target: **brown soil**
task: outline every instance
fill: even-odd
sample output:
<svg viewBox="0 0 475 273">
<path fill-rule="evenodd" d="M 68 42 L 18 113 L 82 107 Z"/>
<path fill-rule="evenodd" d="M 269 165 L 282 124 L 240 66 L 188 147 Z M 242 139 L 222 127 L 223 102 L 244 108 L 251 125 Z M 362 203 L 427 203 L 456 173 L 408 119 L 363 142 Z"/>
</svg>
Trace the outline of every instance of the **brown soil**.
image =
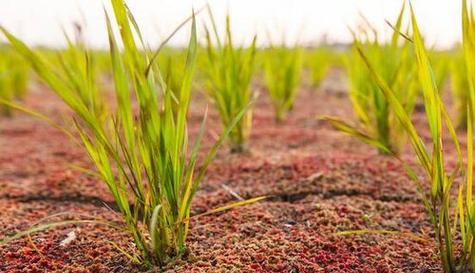
<svg viewBox="0 0 475 273">
<path fill-rule="evenodd" d="M 194 201 L 193 215 L 236 200 L 235 193 L 244 198 L 267 195 L 267 200 L 220 213 L 193 219 L 188 240 L 188 253 L 165 268 L 165 272 L 388 272 L 441 272 L 427 217 L 413 186 L 396 160 L 377 154 L 374 149 L 334 130 L 324 123 L 316 119 L 316 115 L 328 114 L 353 118 L 350 105 L 342 87 L 334 86 L 333 82 L 343 81 L 339 73 L 332 73 L 320 90 L 302 88 L 295 109 L 283 124 L 274 124 L 272 111 L 266 98 L 262 95 L 255 112 L 250 153 L 240 155 L 230 154 L 224 146 L 211 167 Z M 59 131 L 32 117 L 17 112 L 13 119 L 0 118 L 0 238 L 25 229 L 45 217 L 65 212 L 45 221 L 50 222 L 60 219 L 103 219 L 120 222 L 121 218 L 114 211 L 113 201 L 104 184 L 93 177 L 76 170 L 73 166 L 92 167 L 85 153 Z M 0 248 L 0 272 L 141 272 L 141 268 L 128 260 L 110 241 L 133 253 L 134 249 L 129 236 L 112 228 L 95 224 L 79 224 L 59 227 L 16 240 Z M 49 91 L 38 87 L 33 89 L 25 104 L 61 122 L 69 113 L 61 102 Z M 417 234 L 425 240 L 417 240 L 409 236 L 374 234 L 351 236 L 337 235 L 338 231 L 356 229 L 395 230 Z M 191 109 L 191 132 L 197 131 L 206 101 L 198 95 Z M 207 128 L 214 132 L 219 132 L 219 119 L 213 111 Z M 77 238 L 65 247 L 59 244 L 73 230 Z"/>
</svg>

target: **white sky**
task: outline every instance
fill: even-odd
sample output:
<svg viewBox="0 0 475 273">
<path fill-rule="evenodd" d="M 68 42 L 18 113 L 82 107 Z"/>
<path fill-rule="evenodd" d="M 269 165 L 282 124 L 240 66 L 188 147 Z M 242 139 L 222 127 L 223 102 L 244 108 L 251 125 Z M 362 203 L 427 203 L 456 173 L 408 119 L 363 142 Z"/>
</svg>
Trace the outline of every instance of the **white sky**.
<svg viewBox="0 0 475 273">
<path fill-rule="evenodd" d="M 288 42 L 293 42 L 298 36 L 302 42 L 318 41 L 325 33 L 330 41 L 349 41 L 351 37 L 347 26 L 356 26 L 361 11 L 376 27 L 389 34 L 390 30 L 383 20 L 394 21 L 403 0 L 208 0 L 128 0 L 127 2 L 137 19 L 147 40 L 152 44 L 156 44 L 185 18 L 190 15 L 192 8 L 198 9 L 209 2 L 219 23 L 223 23 L 225 14 L 229 11 L 236 41 L 249 41 L 256 33 L 261 44 L 266 43 L 269 33 L 273 41 L 281 41 L 284 32 Z M 54 46 L 62 45 L 64 41 L 61 26 L 68 28 L 75 21 L 86 21 L 85 34 L 91 46 L 106 46 L 106 41 L 103 7 L 109 8 L 109 0 L 0 0 L 0 24 L 31 44 Z M 412 0 L 420 25 L 429 43 L 442 47 L 447 47 L 460 39 L 460 18 L 461 0 Z M 184 43 L 188 37 L 186 29 L 173 39 L 172 44 L 179 45 Z M 204 11 L 198 18 L 200 25 L 207 18 Z"/>
</svg>

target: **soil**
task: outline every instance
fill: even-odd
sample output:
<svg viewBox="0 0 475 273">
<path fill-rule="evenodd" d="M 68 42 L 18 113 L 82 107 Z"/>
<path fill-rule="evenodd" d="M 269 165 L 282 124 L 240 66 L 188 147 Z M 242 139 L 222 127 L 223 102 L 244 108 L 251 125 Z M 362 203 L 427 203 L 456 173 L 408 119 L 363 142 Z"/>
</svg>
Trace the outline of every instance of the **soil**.
<svg viewBox="0 0 475 273">
<path fill-rule="evenodd" d="M 334 70 L 319 88 L 301 87 L 294 111 L 280 125 L 274 122 L 272 109 L 263 90 L 254 114 L 254 121 L 249 152 L 244 154 L 230 154 L 226 147 L 222 147 L 194 200 L 193 216 L 244 197 L 268 196 L 265 200 L 216 214 L 193 218 L 187 242 L 188 253 L 160 270 L 167 272 L 278 272 L 295 273 L 328 272 L 442 272 L 427 216 L 413 185 L 397 160 L 379 154 L 372 148 L 336 131 L 315 117 L 326 114 L 354 119 L 341 71 Z M 0 239 L 26 229 L 46 217 L 45 223 L 68 219 L 104 219 L 120 223 L 121 219 L 114 210 L 114 203 L 105 185 L 95 177 L 78 170 L 77 166 L 92 168 L 87 155 L 61 132 L 44 122 L 22 113 L 16 113 L 14 118 L 0 118 Z M 21 238 L 0 247 L 0 272 L 143 272 L 143 268 L 132 263 L 113 243 L 131 253 L 135 253 L 132 241 L 128 235 L 111 227 L 95 224 L 72 224 L 53 228 Z M 71 113 L 52 93 L 40 85 L 35 85 L 24 103 L 63 124 L 67 123 Z M 197 94 L 190 111 L 190 132 L 195 132 L 201 121 L 207 100 Z M 362 235 L 340 235 L 338 231 L 363 229 L 401 231 L 399 235 L 374 233 Z M 219 132 L 220 127 L 218 115 L 210 108 L 209 132 Z M 60 244 L 73 230 L 76 238 L 66 245 Z M 204 146 L 209 147 L 213 137 L 210 133 Z M 409 148 L 403 156 L 409 159 L 411 155 Z M 415 119 L 423 119 L 423 113 L 417 113 Z M 405 234 L 416 234 L 420 239 Z"/>
</svg>

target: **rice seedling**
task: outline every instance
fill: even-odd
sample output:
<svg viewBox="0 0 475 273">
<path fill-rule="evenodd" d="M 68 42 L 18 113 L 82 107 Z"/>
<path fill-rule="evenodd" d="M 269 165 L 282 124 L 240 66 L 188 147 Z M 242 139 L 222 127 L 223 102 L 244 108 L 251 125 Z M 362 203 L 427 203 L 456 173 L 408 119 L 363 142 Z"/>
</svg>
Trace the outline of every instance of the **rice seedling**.
<svg viewBox="0 0 475 273">
<path fill-rule="evenodd" d="M 365 67 L 364 62 L 359 55 L 359 50 L 363 50 L 368 58 L 390 86 L 392 90 L 396 90 L 396 95 L 404 107 L 405 111 L 410 115 L 413 111 L 418 92 L 417 82 L 413 77 L 415 67 L 412 60 L 411 51 L 411 46 L 408 40 L 400 36 L 404 11 L 404 5 L 393 27 L 395 31 L 389 44 L 379 42 L 376 33 L 373 41 L 370 37 L 368 30 L 363 32 L 360 39 L 355 33 L 354 45 L 346 63 L 350 81 L 350 96 L 354 111 L 359 120 L 358 124 L 354 126 L 338 118 L 327 117 L 323 118 L 330 122 L 335 128 L 361 140 L 365 142 L 378 143 L 378 149 L 381 154 L 397 153 L 404 140 L 404 132 L 394 113 L 389 106 L 387 99 L 380 91 L 377 83 Z"/>
<path fill-rule="evenodd" d="M 323 48 L 317 48 L 313 51 L 309 53 L 306 61 L 306 65 L 310 71 L 310 77 L 312 86 L 315 88 L 320 86 L 321 82 L 326 76 L 334 58 L 333 53 L 330 49 L 322 47 Z"/>
<path fill-rule="evenodd" d="M 445 89 L 446 83 L 450 73 L 450 63 L 452 56 L 452 54 L 448 52 L 440 51 L 431 51 L 433 52 L 429 52 L 429 57 L 431 61 L 434 72 L 436 82 L 440 92 L 443 93 L 444 89 Z"/>
<path fill-rule="evenodd" d="M 10 55 L 9 75 L 11 82 L 11 87 L 13 91 L 15 98 L 20 99 L 24 99 L 27 91 L 29 79 L 28 74 L 29 76 L 29 68 L 26 62 L 17 54 L 11 50 Z"/>
<path fill-rule="evenodd" d="M 466 104 L 470 92 L 469 81 L 467 77 L 467 68 L 465 63 L 465 59 L 463 50 L 459 50 L 455 55 L 452 60 L 451 65 L 451 88 L 455 111 L 457 115 L 456 122 L 456 127 L 460 129 L 466 130 L 468 115 Z"/>
<path fill-rule="evenodd" d="M 234 113 L 223 133 L 208 152 L 203 157 L 203 161 L 198 166 L 198 156 L 205 131 L 205 116 L 195 142 L 189 150 L 187 119 L 197 47 L 196 28 L 194 16 L 190 17 L 192 21 L 191 33 L 179 91 L 175 98 L 159 71 L 155 71 L 154 62 L 159 51 L 152 56 L 144 44 L 140 30 L 133 16 L 126 6 L 123 0 L 111 0 L 115 21 L 111 21 L 106 12 L 106 19 L 116 103 L 116 107 L 106 107 L 103 115 L 98 115 L 94 98 L 84 99 L 78 91 L 84 91 L 95 83 L 89 80 L 91 71 L 87 65 L 74 76 L 63 77 L 59 74 L 35 52 L 5 29 L 1 29 L 11 44 L 29 61 L 36 72 L 75 113 L 75 126 L 83 145 L 96 168 L 99 176 L 109 189 L 124 220 L 126 228 L 133 239 L 138 251 L 137 255 L 122 252 L 135 261 L 149 266 L 156 265 L 161 266 L 185 251 L 185 244 L 190 222 L 191 202 L 204 176 L 206 169 L 214 157 L 219 147 L 247 110 L 248 104 Z M 260 200 L 259 198 L 237 202 L 214 210 L 218 211 Z M 79 61 L 76 57 L 77 50 L 72 50 L 73 60 Z M 119 37 L 114 33 L 113 28 L 121 30 Z M 177 103 L 176 108 L 172 107 L 175 99 Z M 123 51 L 119 50 L 119 44 L 123 45 Z"/>
<path fill-rule="evenodd" d="M 460 144 L 453 125 L 448 115 L 437 86 L 437 82 L 419 29 L 414 11 L 411 6 L 411 16 L 414 48 L 416 56 L 418 78 L 421 84 L 425 109 L 430 133 L 429 143 L 424 142 L 423 138 L 418 132 L 409 115 L 393 90 L 362 49 L 358 49 L 368 69 L 378 85 L 408 135 L 412 146 L 418 160 L 418 164 L 424 172 L 425 177 L 419 177 L 408 163 L 404 163 L 410 177 L 414 181 L 424 205 L 427 211 L 434 231 L 434 235 L 444 272 L 450 273 L 461 272 L 471 272 L 475 267 L 475 229 L 473 228 L 474 210 L 472 198 L 473 176 L 473 123 L 474 113 L 473 108 L 474 96 L 471 91 L 466 103 L 468 109 L 467 122 L 467 138 L 466 171 L 462 171 L 463 162 Z M 474 67 L 471 61 L 475 53 L 475 47 L 473 43 L 475 36 L 475 23 L 472 13 L 468 11 L 466 0 L 463 0 L 463 16 L 464 56 L 467 67 L 467 76 L 471 89 L 475 81 L 472 72 Z M 449 141 L 455 146 L 458 156 L 455 168 L 448 167 L 444 146 Z M 458 195 L 456 199 L 451 196 L 454 180 L 464 174 L 462 183 L 459 187 Z M 450 137 L 447 141 L 443 137 L 444 132 L 449 132 Z M 451 215 L 451 209 L 456 203 L 455 215 Z M 456 249 L 460 249 L 460 255 L 456 258 Z M 426 148 L 427 143 L 432 149 Z"/>
<path fill-rule="evenodd" d="M 41 79 L 48 85 L 65 101 L 67 101 L 69 106 L 76 108 L 83 106 L 90 110 L 99 117 L 104 115 L 105 109 L 105 105 L 99 91 L 98 74 L 91 51 L 88 50 L 82 40 L 78 37 L 77 41 L 73 41 L 70 37 L 65 34 L 67 45 L 66 49 L 60 51 L 38 50 L 30 50 L 27 53 L 16 50 L 24 56 L 22 58 L 15 52 L 16 57 L 15 62 L 23 63 L 28 62 L 37 73 Z M 19 93 L 24 88 L 25 82 L 25 77 L 21 75 L 25 72 L 16 72 L 15 71 L 8 75 L 10 81 L 13 81 Z M 81 101 L 80 105 L 77 101 Z"/>
<path fill-rule="evenodd" d="M 459 192 L 457 200 L 457 214 L 459 221 L 461 239 L 463 248 L 457 270 L 464 271 L 471 271 L 475 270 L 475 229 L 473 223 L 475 215 L 475 208 L 473 202 L 473 162 L 474 158 L 473 151 L 473 122 L 475 119 L 475 93 L 475 64 L 473 61 L 475 57 L 475 19 L 472 6 L 468 7 L 467 0 L 462 0 L 462 19 L 463 41 L 463 48 L 466 72 L 466 77 L 468 81 L 468 97 L 466 101 L 467 113 L 467 138 L 466 167 L 464 181 L 466 185 L 462 184 L 459 188 Z M 453 266 L 450 259 L 452 255 L 448 254 L 443 268 L 447 268 L 451 270 Z"/>
<path fill-rule="evenodd" d="M 168 89 L 173 93 L 174 97 L 177 98 L 179 97 L 179 93 L 181 89 L 181 79 L 183 78 L 183 74 L 184 68 L 182 64 L 184 64 L 184 60 L 186 60 L 186 52 L 177 51 L 169 49 L 168 51 L 164 51 L 163 57 L 159 58 L 156 69 L 160 72 L 164 79 Z M 174 98 L 173 104 L 175 109 L 179 106 L 175 98 Z"/>
<path fill-rule="evenodd" d="M 467 129 L 469 110 L 467 107 L 467 102 L 472 102 L 473 91 L 472 80 L 474 68 L 472 68 L 473 64 L 475 47 L 470 39 L 474 36 L 471 32 L 473 31 L 473 20 L 472 15 L 464 10 L 463 25 L 463 38 L 464 36 L 463 44 L 461 48 L 458 47 L 452 55 L 450 66 L 452 96 L 456 115 L 457 113 L 456 123 L 456 127 L 463 130 Z M 468 10 L 466 2 L 464 0 L 464 9 Z"/>
<path fill-rule="evenodd" d="M 300 79 L 302 68 L 302 58 L 303 50 L 297 46 L 289 48 L 284 45 L 276 47 L 272 46 L 264 52 L 264 72 L 267 89 L 271 99 L 275 114 L 275 121 L 280 122 L 283 120 L 286 113 L 292 110 L 298 89 L 298 84 Z"/>
<path fill-rule="evenodd" d="M 7 58 L 0 58 L 0 97 L 2 100 L 9 101 L 13 100 L 14 94 L 13 95 L 13 90 L 11 88 L 10 79 L 8 75 L 8 65 L 6 59 Z M 2 115 L 6 116 L 10 116 L 11 114 L 11 108 L 7 106 L 3 105 L 2 106 Z"/>
<path fill-rule="evenodd" d="M 475 99 L 475 62 L 474 64 L 475 56 L 475 17 L 472 6 L 468 7 L 467 0 L 462 0 L 462 19 L 463 41 L 463 47 L 464 65 L 466 78 L 468 82 L 468 98 L 466 101 L 468 102 L 469 116 L 474 113 Z"/>
<path fill-rule="evenodd" d="M 94 55 L 91 51 L 87 49 L 82 37 L 81 28 L 77 26 L 76 42 L 66 35 L 65 35 L 67 42 L 67 48 L 58 54 L 59 65 L 53 67 L 53 69 L 57 67 L 61 68 L 57 72 L 59 76 L 65 79 L 64 82 L 69 85 L 68 91 L 71 96 L 75 96 L 93 113 L 97 116 L 102 118 L 105 113 L 105 106 L 104 101 L 101 97 L 99 79 L 99 72 Z"/>
<path fill-rule="evenodd" d="M 90 50 L 88 51 L 93 61 L 94 69 L 96 71 L 97 77 L 96 77 L 98 81 L 102 79 L 103 82 L 107 83 L 109 78 L 112 78 L 111 72 L 112 70 L 111 63 L 108 52 L 104 50 L 100 50 L 94 49 L 96 50 Z"/>
<path fill-rule="evenodd" d="M 221 122 L 226 129 L 237 114 L 248 106 L 254 97 L 250 87 L 255 66 L 256 44 L 256 37 L 254 37 L 251 44 L 248 48 L 242 47 L 236 47 L 233 42 L 230 26 L 230 19 L 228 15 L 226 18 L 226 33 L 223 41 L 220 37 L 211 10 L 208 9 L 212 24 L 213 32 L 216 39 L 213 39 L 209 29 L 206 30 L 207 45 L 207 57 L 206 71 L 208 80 L 207 83 L 207 93 L 220 114 Z M 247 143 L 252 127 L 252 109 L 249 109 L 241 120 L 229 134 L 229 141 L 231 148 L 231 152 L 244 152 L 247 148 Z"/>
<path fill-rule="evenodd" d="M 29 68 L 22 58 L 12 50 L 5 47 L 0 49 L 0 99 L 9 102 L 13 101 L 15 99 L 22 99 L 25 97 L 28 85 L 29 77 L 28 78 Z M 12 116 L 12 108 L 6 105 L 2 105 L 2 114 L 6 116 Z"/>
</svg>

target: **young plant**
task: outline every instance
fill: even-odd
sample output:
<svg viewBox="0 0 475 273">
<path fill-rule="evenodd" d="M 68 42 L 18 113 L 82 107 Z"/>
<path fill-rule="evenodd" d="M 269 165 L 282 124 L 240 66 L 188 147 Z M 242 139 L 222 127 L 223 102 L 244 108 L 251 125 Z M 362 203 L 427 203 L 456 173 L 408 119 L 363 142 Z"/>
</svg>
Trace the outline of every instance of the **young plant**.
<svg viewBox="0 0 475 273">
<path fill-rule="evenodd" d="M 13 100 L 14 96 L 13 90 L 11 88 L 10 79 L 8 71 L 8 64 L 6 58 L 0 58 L 0 99 L 9 102 Z M 1 111 L 3 116 L 11 116 L 12 112 L 11 113 L 11 108 L 6 105 L 2 105 Z"/>
<path fill-rule="evenodd" d="M 86 46 L 83 40 L 80 26 L 76 26 L 76 42 L 66 35 L 65 35 L 67 42 L 67 48 L 58 55 L 59 63 L 57 67 L 61 68 L 57 72 L 64 80 L 65 84 L 69 84 L 69 92 L 74 93 L 70 95 L 75 96 L 93 113 L 100 118 L 104 116 L 106 110 L 104 100 L 101 96 L 99 80 L 99 73 L 94 55 Z"/>
<path fill-rule="evenodd" d="M 462 0 L 462 18 L 463 40 L 463 52 L 465 68 L 465 72 L 466 78 L 468 82 L 468 100 L 467 98 L 468 103 L 469 115 L 473 114 L 475 105 L 475 93 L 474 95 L 475 88 L 475 47 L 475 19 L 474 10 L 472 6 L 468 7 L 467 0 Z M 473 122 L 473 116 L 472 119 Z"/>
<path fill-rule="evenodd" d="M 466 105 L 470 92 L 469 80 L 467 77 L 467 69 L 465 61 L 465 55 L 462 49 L 459 53 L 458 51 L 452 60 L 451 69 L 452 96 L 454 104 L 456 115 L 457 113 L 456 126 L 457 128 L 465 130 L 467 129 L 468 111 Z"/>
<path fill-rule="evenodd" d="M 282 44 L 280 47 L 271 47 L 264 52 L 264 69 L 266 85 L 274 108 L 276 121 L 281 122 L 287 112 L 292 110 L 297 93 L 302 67 L 302 56 L 303 50 L 299 47 L 289 48 Z"/>
<path fill-rule="evenodd" d="M 207 47 L 207 53 L 208 61 L 206 67 L 206 71 L 208 76 L 207 87 L 207 93 L 215 105 L 220 115 L 221 121 L 225 128 L 229 126 L 236 115 L 248 106 L 253 98 L 250 86 L 255 66 L 256 44 L 256 38 L 255 36 L 249 48 L 238 48 L 234 46 L 230 28 L 230 20 L 228 15 L 226 18 L 226 34 L 223 42 L 219 36 L 213 16 L 209 9 L 215 41 L 213 41 L 210 31 L 206 29 Z M 247 148 L 247 143 L 252 127 L 252 111 L 250 108 L 241 120 L 229 134 L 229 141 L 232 152 L 244 152 Z"/>
<path fill-rule="evenodd" d="M 448 115 L 437 86 L 437 82 L 426 51 L 414 13 L 411 6 L 411 16 L 413 32 L 413 41 L 415 49 L 418 76 L 422 89 L 424 103 L 430 135 L 429 140 L 430 149 L 426 148 L 423 137 L 418 132 L 409 115 L 389 84 L 361 49 L 359 51 L 368 69 L 409 137 L 420 167 L 424 171 L 425 177 L 417 176 L 414 170 L 405 162 L 405 166 L 410 177 L 415 183 L 428 214 L 434 231 L 434 236 L 444 271 L 448 273 L 471 272 L 475 269 L 475 230 L 473 226 L 475 214 L 472 197 L 473 177 L 473 123 L 474 113 L 473 108 L 474 94 L 471 92 L 466 104 L 468 110 L 466 167 L 464 181 L 459 188 L 457 200 L 452 199 L 451 192 L 455 179 L 460 176 L 463 164 L 461 149 L 454 127 Z M 472 91 L 475 83 L 473 71 L 474 64 L 470 62 L 475 55 L 475 47 L 473 43 L 475 36 L 475 25 L 472 13 L 468 13 L 466 0 L 463 0 L 463 23 L 465 60 L 467 64 L 467 77 Z M 447 141 L 451 141 L 457 151 L 456 166 L 449 168 L 447 162 L 444 147 Z M 451 137 L 445 141 L 443 135 L 447 131 Z M 455 215 L 451 214 L 454 203 L 456 204 Z M 456 249 L 460 249 L 460 256 L 456 257 Z M 426 180 L 429 184 L 425 185 Z"/>
<path fill-rule="evenodd" d="M 317 48 L 312 52 L 308 54 L 310 54 L 306 62 L 310 72 L 311 83 L 314 88 L 319 87 L 322 81 L 327 74 L 333 59 L 333 54 L 330 49 L 324 48 Z"/>
<path fill-rule="evenodd" d="M 226 130 L 198 165 L 198 154 L 205 131 L 204 120 L 193 147 L 189 148 L 187 119 L 197 46 L 195 21 L 193 15 L 190 39 L 179 92 L 175 98 L 163 79 L 159 71 L 154 71 L 154 62 L 159 51 L 151 57 L 148 50 L 140 50 L 146 46 L 142 43 L 140 31 L 123 0 L 111 0 L 115 18 L 115 24 L 107 17 L 107 25 L 112 65 L 112 72 L 115 89 L 116 107 L 108 106 L 104 115 L 99 115 L 91 100 L 82 100 L 69 76 L 65 79 L 58 74 L 32 50 L 3 28 L 2 30 L 10 42 L 32 65 L 35 70 L 75 113 L 75 124 L 83 145 L 96 167 L 98 173 L 109 189 L 125 222 L 127 228 L 139 252 L 138 256 L 126 254 L 145 265 L 162 265 L 185 251 L 185 240 L 189 229 L 191 202 L 203 178 L 206 170 L 225 138 L 240 119 L 247 108 L 244 107 L 232 117 Z M 80 82 L 87 82 L 89 72 L 77 74 Z M 120 30 L 120 39 L 113 33 L 113 27 Z M 246 201 L 227 206 L 225 208 L 250 202 Z M 123 47 L 123 51 L 119 50 L 119 42 Z M 176 98 L 176 109 L 172 106 Z"/>
<path fill-rule="evenodd" d="M 417 83 L 413 78 L 414 68 L 409 41 L 400 35 L 404 10 L 403 6 L 396 23 L 393 27 L 395 31 L 389 44 L 381 44 L 378 40 L 376 33 L 373 41 L 369 40 L 369 33 L 364 31 L 363 36 L 364 41 L 355 36 L 354 45 L 347 62 L 347 66 L 350 82 L 350 96 L 354 111 L 359 120 L 358 126 L 353 126 L 337 118 L 325 117 L 335 128 L 353 136 L 365 142 L 379 142 L 378 149 L 381 154 L 397 153 L 404 140 L 404 132 L 401 126 L 397 121 L 394 111 L 390 108 L 386 97 L 381 93 L 380 88 L 365 66 L 359 55 L 359 51 L 363 50 L 366 56 L 388 84 L 392 90 L 396 90 L 396 96 L 404 107 L 406 113 L 411 114 L 415 106 L 418 88 Z"/>
<path fill-rule="evenodd" d="M 29 79 L 29 67 L 25 61 L 19 55 L 12 51 L 11 50 L 9 69 L 10 80 L 11 82 L 11 87 L 13 91 L 14 97 L 18 99 L 24 99 L 27 91 Z"/>
<path fill-rule="evenodd" d="M 9 48 L 0 48 L 0 99 L 10 103 L 15 99 L 22 99 L 25 97 L 28 85 L 28 80 L 29 68 L 24 60 L 15 52 Z M 11 116 L 12 114 L 12 109 L 7 105 L 3 104 L 1 108 L 2 115 Z"/>
<path fill-rule="evenodd" d="M 450 62 L 452 55 L 450 53 L 442 51 L 437 51 L 433 50 L 429 52 L 429 57 L 431 61 L 437 85 L 438 86 L 441 93 L 442 94 L 448 78 L 450 70 Z"/>
<path fill-rule="evenodd" d="M 475 217 L 475 207 L 473 201 L 473 163 L 474 159 L 473 148 L 474 150 L 473 139 L 474 135 L 473 130 L 473 123 L 475 119 L 475 63 L 472 61 L 475 60 L 475 20 L 473 7 L 468 8 L 467 0 L 462 0 L 462 19 L 463 41 L 463 48 L 466 74 L 466 78 L 468 82 L 468 98 L 466 99 L 467 113 L 467 139 L 466 168 L 464 180 L 465 186 L 462 184 L 459 188 L 459 193 L 457 201 L 457 207 L 462 245 L 462 251 L 457 270 L 475 271 L 475 229 L 474 225 Z M 443 268 L 449 268 L 450 263 Z"/>
<path fill-rule="evenodd" d="M 186 59 L 186 54 L 180 51 L 169 49 L 167 51 L 163 50 L 162 57 L 157 62 L 157 71 L 160 71 L 164 79 L 168 89 L 172 92 L 175 98 L 173 104 L 176 109 L 178 108 L 178 104 L 176 98 L 178 98 L 181 87 L 184 70 L 183 64 Z"/>
<path fill-rule="evenodd" d="M 473 40 L 475 37 L 475 29 L 473 15 L 470 8 L 470 12 L 466 1 L 463 0 L 463 47 L 455 53 L 451 63 L 452 93 L 457 116 L 456 124 L 457 128 L 465 130 L 467 129 L 468 120 L 470 109 L 466 107 L 468 102 L 473 104 L 473 93 L 474 91 L 473 82 L 475 82 L 475 70 L 474 66 L 475 54 L 475 43 Z"/>
</svg>

